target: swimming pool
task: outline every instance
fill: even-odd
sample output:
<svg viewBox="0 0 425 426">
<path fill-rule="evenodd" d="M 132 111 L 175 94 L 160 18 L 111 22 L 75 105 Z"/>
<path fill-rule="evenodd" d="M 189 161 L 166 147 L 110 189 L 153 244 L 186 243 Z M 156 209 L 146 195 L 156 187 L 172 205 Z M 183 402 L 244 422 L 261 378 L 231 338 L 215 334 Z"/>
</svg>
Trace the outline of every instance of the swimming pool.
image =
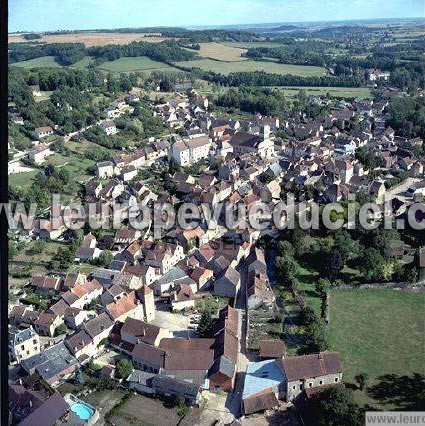
<svg viewBox="0 0 425 426">
<path fill-rule="evenodd" d="M 91 418 L 93 416 L 94 412 L 92 408 L 81 402 L 76 402 L 78 403 L 74 403 L 71 407 L 71 410 L 76 413 L 78 417 L 82 420 L 87 420 Z"/>
</svg>

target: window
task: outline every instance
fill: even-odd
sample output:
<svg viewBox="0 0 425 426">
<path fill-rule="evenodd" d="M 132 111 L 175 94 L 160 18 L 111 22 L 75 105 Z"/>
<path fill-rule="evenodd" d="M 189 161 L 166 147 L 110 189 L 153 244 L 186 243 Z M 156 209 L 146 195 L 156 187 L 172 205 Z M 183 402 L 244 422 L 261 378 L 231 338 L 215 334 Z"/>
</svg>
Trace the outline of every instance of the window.
<svg viewBox="0 0 425 426">
<path fill-rule="evenodd" d="M 319 383 L 321 386 L 323 383 L 323 381 L 321 379 Z"/>
<path fill-rule="evenodd" d="M 303 388 L 303 384 L 300 384 L 299 386 L 299 390 L 302 390 Z"/>
<path fill-rule="evenodd" d="M 35 339 L 33 339 L 33 344 L 36 345 L 37 344 L 37 340 Z"/>
<path fill-rule="evenodd" d="M 338 380 L 338 377 L 335 377 L 334 381 L 337 382 L 338 382 L 339 378 Z"/>
<path fill-rule="evenodd" d="M 294 384 L 292 388 L 294 391 L 296 388 L 296 386 Z"/>
<path fill-rule="evenodd" d="M 309 386 L 310 388 L 314 385 L 313 384 L 312 382 L 309 382 Z"/>
</svg>

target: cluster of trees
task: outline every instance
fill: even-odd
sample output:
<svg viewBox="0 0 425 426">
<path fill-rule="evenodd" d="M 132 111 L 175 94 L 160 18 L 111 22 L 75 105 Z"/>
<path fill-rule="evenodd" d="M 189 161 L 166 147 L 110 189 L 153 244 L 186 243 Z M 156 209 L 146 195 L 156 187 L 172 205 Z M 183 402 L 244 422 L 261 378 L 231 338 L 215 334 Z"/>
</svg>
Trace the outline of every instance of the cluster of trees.
<svg viewBox="0 0 425 426">
<path fill-rule="evenodd" d="M 186 71 L 190 71 L 196 76 L 210 82 L 219 84 L 223 86 L 232 86 L 236 87 L 243 86 L 294 86 L 343 87 L 360 87 L 363 82 L 363 76 L 319 76 L 305 77 L 287 74 L 284 75 L 267 73 L 263 71 L 243 72 L 231 73 L 227 75 L 215 73 L 211 71 L 204 71 L 198 68 L 188 68 L 181 65 L 176 66 Z"/>
<path fill-rule="evenodd" d="M 54 56 L 56 61 L 60 64 L 66 66 L 74 64 L 86 56 L 86 49 L 84 43 L 52 43 L 48 44 L 40 43 L 9 43 L 9 59 L 10 63 L 18 62 L 32 59 L 45 56 Z"/>
<path fill-rule="evenodd" d="M 352 390 L 346 388 L 342 385 L 338 385 L 329 387 L 308 400 L 300 407 L 302 417 L 306 425 L 320 425 L 337 426 L 341 425 L 352 426 L 360 426 L 364 424 L 364 411 L 354 402 Z"/>
<path fill-rule="evenodd" d="M 178 42 L 172 40 L 168 40 L 159 43 L 139 42 L 135 42 L 125 45 L 117 45 L 95 46 L 87 49 L 88 55 L 94 57 L 97 64 L 108 61 L 113 61 L 122 57 L 133 57 L 146 56 L 153 60 L 168 63 L 176 61 L 186 61 L 195 58 L 195 53 L 181 48 Z"/>
<path fill-rule="evenodd" d="M 241 88 L 238 90 L 232 88 L 225 93 L 217 98 L 216 105 L 228 108 L 235 108 L 252 113 L 259 113 L 267 115 L 280 113 L 284 109 L 286 102 L 282 91 L 265 88 Z"/>
<path fill-rule="evenodd" d="M 287 44 L 283 44 L 276 47 L 254 47 L 247 50 L 246 56 L 253 59 L 272 58 L 278 59 L 280 63 L 320 66 L 325 66 L 330 63 L 332 57 L 323 54 L 323 50 L 330 46 L 326 43 L 315 41 L 309 41 L 297 42 L 292 39 L 289 39 Z"/>
<path fill-rule="evenodd" d="M 409 97 L 399 98 L 397 97 L 392 99 L 387 108 L 388 117 L 386 121 L 386 125 L 390 126 L 395 130 L 398 135 L 409 138 L 420 137 L 425 139 L 425 99 L 417 97 Z"/>
</svg>

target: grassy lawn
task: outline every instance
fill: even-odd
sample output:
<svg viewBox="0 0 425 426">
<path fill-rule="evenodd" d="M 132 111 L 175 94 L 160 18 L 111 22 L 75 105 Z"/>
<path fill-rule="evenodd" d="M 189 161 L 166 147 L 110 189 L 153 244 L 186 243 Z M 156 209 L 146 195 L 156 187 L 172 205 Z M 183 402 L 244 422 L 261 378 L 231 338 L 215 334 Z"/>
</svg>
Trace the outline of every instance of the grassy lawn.
<svg viewBox="0 0 425 426">
<path fill-rule="evenodd" d="M 282 74 L 280 75 L 289 74 L 303 76 L 320 76 L 327 75 L 327 70 L 321 67 L 281 64 L 273 62 L 257 61 L 250 60 L 227 62 L 223 62 L 210 59 L 197 59 L 195 60 L 178 62 L 179 65 L 189 68 L 192 67 L 198 67 L 204 70 L 218 73 L 227 74 L 235 72 L 263 71 L 269 73 Z"/>
<path fill-rule="evenodd" d="M 248 50 L 234 46 L 231 46 L 219 43 L 212 42 L 210 43 L 200 43 L 201 49 L 198 51 L 200 56 L 215 59 L 221 61 L 240 61 L 244 59 L 240 55 Z"/>
<path fill-rule="evenodd" d="M 115 406 L 120 403 L 123 398 L 127 395 L 127 391 L 120 389 L 116 389 L 114 390 L 103 390 L 94 392 L 84 397 L 84 400 L 90 404 L 98 410 L 103 417 L 110 412 L 113 408 Z"/>
<path fill-rule="evenodd" d="M 398 376 L 411 375 L 415 373 L 425 375 L 425 365 L 423 361 L 423 352 L 425 341 L 425 293 L 411 293 L 387 289 L 367 289 L 363 290 L 331 290 L 330 309 L 329 342 L 332 349 L 339 351 L 344 370 L 344 382 L 354 383 L 354 377 L 358 374 L 363 372 L 367 373 L 370 379 L 369 386 L 379 382 L 378 378 L 383 375 L 392 374 Z M 355 395 L 359 403 L 370 403 L 377 405 L 380 401 L 373 400 L 364 392 L 356 391 Z"/>
<path fill-rule="evenodd" d="M 109 421 L 117 426 L 122 426 L 130 424 L 145 426 L 146 425 L 175 425 L 179 424 L 180 417 L 178 416 L 176 408 L 169 408 L 161 401 L 157 399 L 151 398 L 138 394 L 134 394 L 128 399 L 113 410 L 108 417 Z"/>
<path fill-rule="evenodd" d="M 87 56 L 70 66 L 72 68 L 83 69 L 89 66 L 93 61 L 93 60 L 91 57 Z"/>
<path fill-rule="evenodd" d="M 260 42 L 223 42 L 222 44 L 226 46 L 247 49 L 257 47 L 278 47 L 282 45 L 281 43 L 275 42 L 262 41 Z"/>
<path fill-rule="evenodd" d="M 56 62 L 53 56 L 45 56 L 43 57 L 35 58 L 30 60 L 13 63 L 12 65 L 15 66 L 27 68 L 31 68 L 52 67 L 61 67 L 61 65 Z"/>
<path fill-rule="evenodd" d="M 319 277 L 319 272 L 309 270 L 304 267 L 300 266 L 298 278 L 299 282 L 299 287 L 300 293 L 303 297 L 308 305 L 312 308 L 319 317 L 321 316 L 321 300 L 315 289 L 315 284 Z"/>
<path fill-rule="evenodd" d="M 31 185 L 32 181 L 38 173 L 38 169 L 37 169 L 26 172 L 24 172 L 12 174 L 8 176 L 8 181 L 10 186 L 14 188 L 19 187 L 26 189 Z"/>
<path fill-rule="evenodd" d="M 348 99 L 358 97 L 365 99 L 372 98 L 371 89 L 364 87 L 306 87 L 302 86 L 298 87 L 278 86 L 273 86 L 269 88 L 282 90 L 287 98 L 292 98 L 296 97 L 302 88 L 306 91 L 308 96 L 318 96 L 325 95 L 329 92 L 331 96 L 338 98 L 346 98 Z M 201 93 L 208 95 L 220 95 L 226 92 L 230 88 L 210 85 L 206 85 L 199 89 Z"/>
<path fill-rule="evenodd" d="M 117 60 L 103 63 L 97 67 L 105 71 L 118 72 L 126 72 L 143 71 L 147 72 L 156 71 L 170 71 L 181 72 L 181 71 L 166 64 L 160 62 L 154 61 L 147 57 L 123 57 Z"/>
</svg>

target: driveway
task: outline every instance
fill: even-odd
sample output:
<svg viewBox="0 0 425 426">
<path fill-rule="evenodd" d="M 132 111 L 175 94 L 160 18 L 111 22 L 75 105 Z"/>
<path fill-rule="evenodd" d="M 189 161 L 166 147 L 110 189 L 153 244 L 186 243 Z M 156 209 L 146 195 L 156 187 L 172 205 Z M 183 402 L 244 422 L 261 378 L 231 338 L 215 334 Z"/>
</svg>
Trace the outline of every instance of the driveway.
<svg viewBox="0 0 425 426">
<path fill-rule="evenodd" d="M 183 337 L 181 338 L 190 337 L 199 337 L 194 331 L 189 329 L 191 316 L 157 310 L 155 318 L 151 323 L 155 325 L 169 330 L 173 332 L 173 337 Z"/>
</svg>

